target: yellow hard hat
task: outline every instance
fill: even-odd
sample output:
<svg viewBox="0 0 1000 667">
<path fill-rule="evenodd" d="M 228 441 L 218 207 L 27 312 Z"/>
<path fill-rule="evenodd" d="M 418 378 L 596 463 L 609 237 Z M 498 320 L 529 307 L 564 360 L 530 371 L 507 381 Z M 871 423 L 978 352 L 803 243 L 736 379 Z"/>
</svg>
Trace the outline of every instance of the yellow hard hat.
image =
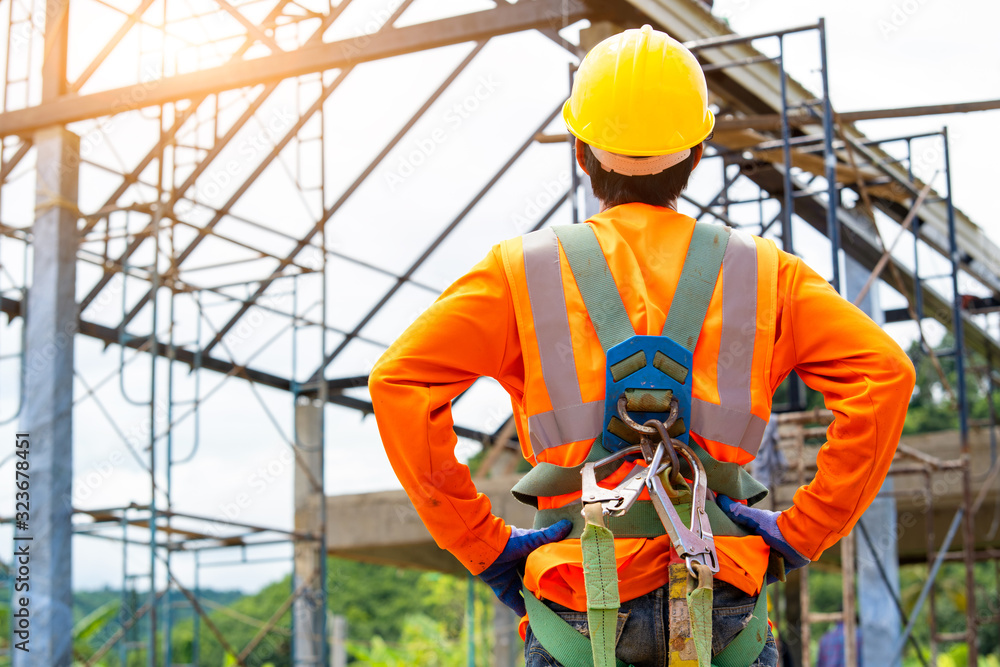
<svg viewBox="0 0 1000 667">
<path fill-rule="evenodd" d="M 586 55 L 577 72 L 570 97 L 563 106 L 563 118 L 570 132 L 589 145 L 608 152 L 629 156 L 653 156 L 677 153 L 697 145 L 710 135 L 714 126 L 714 116 L 708 108 L 707 84 L 699 63 L 690 51 L 668 35 L 645 25 L 640 29 L 630 29 L 603 40 Z"/>
</svg>

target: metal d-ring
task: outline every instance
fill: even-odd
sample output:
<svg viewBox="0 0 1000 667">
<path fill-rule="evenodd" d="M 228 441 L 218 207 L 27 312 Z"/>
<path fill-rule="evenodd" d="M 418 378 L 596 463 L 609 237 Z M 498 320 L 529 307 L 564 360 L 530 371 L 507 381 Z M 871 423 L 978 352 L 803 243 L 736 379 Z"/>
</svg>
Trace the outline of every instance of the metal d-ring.
<svg viewBox="0 0 1000 667">
<path fill-rule="evenodd" d="M 624 392 L 620 397 L 617 404 L 618 414 L 621 420 L 632 429 L 642 434 L 653 435 L 656 431 L 648 427 L 649 421 L 645 425 L 641 425 L 629 416 L 627 408 L 627 400 Z M 678 420 L 680 413 L 679 402 L 677 398 L 673 397 L 670 404 L 670 411 L 666 420 L 658 423 L 662 423 L 665 429 L 669 429 Z"/>
<path fill-rule="evenodd" d="M 629 415 L 627 409 L 627 400 L 624 392 L 619 399 L 617 405 L 619 418 L 630 428 L 641 434 L 649 435 L 653 435 L 658 432 L 654 429 L 640 424 L 632 419 Z"/>
</svg>

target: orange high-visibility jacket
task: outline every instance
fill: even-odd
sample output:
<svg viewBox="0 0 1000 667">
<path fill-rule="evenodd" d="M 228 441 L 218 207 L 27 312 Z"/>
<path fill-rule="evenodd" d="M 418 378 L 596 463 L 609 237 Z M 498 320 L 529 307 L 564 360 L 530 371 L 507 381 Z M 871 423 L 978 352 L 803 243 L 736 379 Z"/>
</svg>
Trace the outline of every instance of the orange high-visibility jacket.
<svg viewBox="0 0 1000 667">
<path fill-rule="evenodd" d="M 454 554 L 475 575 L 490 565 L 504 548 L 510 529 L 491 513 L 489 500 L 477 492 L 466 467 L 457 462 L 450 401 L 481 376 L 495 377 L 510 395 L 522 452 L 527 460 L 569 466 L 582 463 L 601 428 L 606 360 L 565 257 L 551 230 L 543 230 L 496 245 L 486 258 L 456 282 L 388 349 L 372 371 L 369 384 L 380 433 L 393 469 L 438 545 Z M 745 464 L 753 459 L 770 413 L 772 393 L 794 368 L 809 386 L 821 392 L 836 417 L 818 454 L 816 479 L 796 492 L 793 505 L 778 520 L 785 538 L 803 555 L 814 559 L 849 531 L 879 491 L 895 451 L 914 384 L 914 367 L 898 345 L 862 312 L 838 295 L 829 284 L 799 259 L 781 251 L 770 241 L 734 230 L 694 354 L 691 437 L 717 459 Z M 695 221 L 668 208 L 629 204 L 607 209 L 590 220 L 637 335 L 660 335 L 686 254 Z M 586 609 L 579 540 L 571 539 L 537 549 L 527 560 L 525 584 L 536 595 L 581 611 Z M 632 599 L 666 583 L 669 538 L 615 539 L 621 598 Z M 761 589 L 769 552 L 761 537 L 715 537 L 721 566 L 717 577 L 753 594 Z M 540 508 L 557 507 L 580 499 L 579 493 L 538 499 Z M 614 487 L 624 469 L 600 483 Z"/>
</svg>

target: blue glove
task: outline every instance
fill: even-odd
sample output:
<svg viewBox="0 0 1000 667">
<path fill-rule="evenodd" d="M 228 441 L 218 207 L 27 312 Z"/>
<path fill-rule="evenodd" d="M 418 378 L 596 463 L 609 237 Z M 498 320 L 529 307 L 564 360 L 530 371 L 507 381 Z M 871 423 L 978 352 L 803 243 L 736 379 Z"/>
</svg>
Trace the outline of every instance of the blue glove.
<svg viewBox="0 0 1000 667">
<path fill-rule="evenodd" d="M 804 557 L 786 541 L 777 525 L 777 519 L 782 512 L 777 512 L 754 508 L 734 501 L 725 495 L 717 494 L 716 501 L 721 510 L 735 523 L 753 533 L 762 537 L 767 545 L 784 559 L 786 573 L 802 567 L 810 562 L 809 558 Z M 772 583 L 770 575 L 767 583 Z"/>
<path fill-rule="evenodd" d="M 526 616 L 526 612 L 521 592 L 522 588 L 521 575 L 527 556 L 540 546 L 565 539 L 572 529 L 573 524 L 570 520 L 564 519 L 542 530 L 516 528 L 512 526 L 512 532 L 502 553 L 489 567 L 478 575 L 494 592 L 498 599 L 511 609 L 520 617 Z"/>
</svg>

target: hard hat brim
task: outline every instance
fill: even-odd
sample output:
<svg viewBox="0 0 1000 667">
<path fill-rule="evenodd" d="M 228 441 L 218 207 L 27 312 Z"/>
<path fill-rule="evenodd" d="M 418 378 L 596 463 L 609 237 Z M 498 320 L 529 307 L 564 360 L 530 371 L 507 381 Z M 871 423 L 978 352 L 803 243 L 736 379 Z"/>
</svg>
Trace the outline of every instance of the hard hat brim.
<svg viewBox="0 0 1000 667">
<path fill-rule="evenodd" d="M 570 134 L 578 138 L 585 143 L 605 151 L 628 156 L 654 156 L 675 153 L 698 145 L 711 135 L 714 129 L 715 121 L 714 115 L 710 109 L 705 109 L 704 125 L 696 140 L 670 145 L 630 147 L 625 147 L 594 136 L 592 132 L 588 132 L 586 127 L 581 127 L 574 115 L 571 108 L 571 99 L 567 99 L 563 106 L 562 113 L 563 119 Z"/>
</svg>

